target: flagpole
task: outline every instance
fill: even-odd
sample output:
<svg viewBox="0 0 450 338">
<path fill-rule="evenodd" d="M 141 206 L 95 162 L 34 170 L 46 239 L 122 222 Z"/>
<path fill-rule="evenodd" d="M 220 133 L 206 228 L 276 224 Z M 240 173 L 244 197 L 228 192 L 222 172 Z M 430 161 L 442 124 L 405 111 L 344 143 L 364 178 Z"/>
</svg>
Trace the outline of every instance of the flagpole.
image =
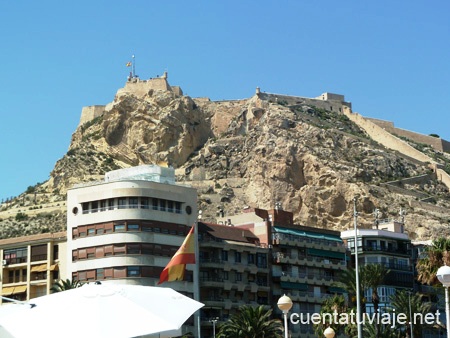
<svg viewBox="0 0 450 338">
<path fill-rule="evenodd" d="M 135 75 L 135 56 L 133 53 L 132 58 L 132 76 L 134 79 Z"/>
<path fill-rule="evenodd" d="M 201 212 L 200 210 L 198 217 L 195 222 L 194 226 L 195 226 L 194 230 L 195 244 L 195 262 L 193 274 L 194 290 L 194 299 L 200 303 L 200 295 L 199 272 L 199 259 L 200 261 L 199 252 L 198 229 L 198 219 L 201 218 Z M 201 326 L 200 309 L 194 313 L 194 317 L 197 328 L 197 338 L 201 338 Z"/>
</svg>

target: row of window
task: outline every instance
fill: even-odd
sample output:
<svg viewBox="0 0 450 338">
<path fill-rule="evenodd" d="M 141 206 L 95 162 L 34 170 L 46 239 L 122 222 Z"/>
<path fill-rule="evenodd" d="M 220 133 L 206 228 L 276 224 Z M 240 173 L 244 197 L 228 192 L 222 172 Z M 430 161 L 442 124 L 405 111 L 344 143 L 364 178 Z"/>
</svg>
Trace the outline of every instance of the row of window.
<svg viewBox="0 0 450 338">
<path fill-rule="evenodd" d="M 18 283 L 27 282 L 27 270 L 28 269 L 25 268 L 21 269 L 11 269 L 3 274 L 3 283 L 5 284 L 14 283 Z M 34 273 L 32 269 L 31 274 L 31 280 L 43 280 L 47 279 L 47 271 L 43 271 L 35 272 Z M 54 280 L 59 278 L 59 271 L 57 270 L 53 270 L 55 271 L 51 271 L 51 276 Z"/>
<path fill-rule="evenodd" d="M 109 279 L 128 278 L 144 277 L 151 278 L 159 278 L 162 271 L 164 267 L 146 266 L 121 266 L 117 267 L 113 267 L 93 269 L 75 272 L 71 275 L 73 280 L 77 280 L 83 282 L 88 282 L 92 281 Z M 185 280 L 192 282 L 193 276 L 192 271 L 185 271 Z"/>
<path fill-rule="evenodd" d="M 234 258 L 232 261 L 235 263 L 245 263 L 250 265 L 255 264 L 261 268 L 267 268 L 267 253 L 255 253 L 257 254 L 249 253 L 246 254 L 246 261 L 243 260 L 242 253 L 234 250 Z M 199 253 L 201 262 L 216 262 L 220 263 L 229 261 L 229 251 L 223 250 L 220 253 L 220 257 L 211 257 L 210 253 L 202 250 Z"/>
<path fill-rule="evenodd" d="M 213 272 L 204 270 L 206 271 L 200 271 L 200 280 L 204 282 L 212 281 L 217 282 L 229 281 L 229 271 L 221 271 L 220 274 Z M 268 275 L 256 275 L 256 279 L 254 275 L 247 275 L 246 282 L 254 282 L 258 285 L 263 286 L 268 286 Z M 240 272 L 233 272 L 234 282 L 243 282 L 243 274 Z"/>
<path fill-rule="evenodd" d="M 166 245 L 149 243 L 120 243 L 116 244 L 112 244 L 85 248 L 74 250 L 72 252 L 72 261 L 74 262 L 80 260 L 100 258 L 117 255 L 154 255 L 172 257 L 178 249 L 178 247 Z"/>
<path fill-rule="evenodd" d="M 181 206 L 182 208 L 182 202 L 148 197 L 121 197 L 117 198 L 106 199 L 82 203 L 82 213 L 84 214 L 100 212 L 118 209 L 147 209 L 170 212 L 180 214 L 182 213 Z M 76 215 L 78 212 L 78 208 L 75 207 L 72 211 Z M 186 212 L 188 212 L 187 208 Z"/>
<path fill-rule="evenodd" d="M 130 220 L 126 221 L 119 221 L 79 226 L 72 229 L 72 237 L 73 239 L 99 235 L 108 234 L 119 232 L 149 232 L 167 234 L 181 236 L 186 236 L 190 229 L 190 228 L 185 225 L 153 221 L 147 221 Z"/>
<path fill-rule="evenodd" d="M 5 249 L 3 253 L 3 260 L 6 260 L 6 264 L 16 264 L 23 263 L 27 262 L 28 252 L 28 247 L 20 247 L 22 248 Z M 47 250 L 47 244 L 32 246 L 31 249 L 30 261 L 33 262 L 39 261 L 43 261 L 48 259 Z M 59 246 L 54 244 L 53 249 L 53 258 L 58 260 L 59 252 Z"/>
</svg>

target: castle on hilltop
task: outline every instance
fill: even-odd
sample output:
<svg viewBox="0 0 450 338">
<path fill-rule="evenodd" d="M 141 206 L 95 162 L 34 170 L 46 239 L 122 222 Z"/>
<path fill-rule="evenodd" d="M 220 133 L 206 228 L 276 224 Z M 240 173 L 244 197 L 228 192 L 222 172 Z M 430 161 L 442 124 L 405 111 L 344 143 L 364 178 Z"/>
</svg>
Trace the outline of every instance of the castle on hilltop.
<svg viewBox="0 0 450 338">
<path fill-rule="evenodd" d="M 164 72 L 162 76 L 146 80 L 142 80 L 136 76 L 129 76 L 124 87 L 118 90 L 116 95 L 131 93 L 137 96 L 142 96 L 150 94 L 154 91 L 161 91 L 172 92 L 175 98 L 183 96 L 182 89 L 178 86 L 170 86 L 168 82 L 168 73 Z M 86 106 L 82 108 L 79 126 L 83 125 L 85 123 L 90 121 L 99 116 L 103 115 L 104 112 L 109 110 L 111 104 L 106 105 L 100 105 Z"/>
<path fill-rule="evenodd" d="M 352 113 L 352 103 L 345 101 L 344 95 L 326 92 L 315 98 L 310 98 L 262 92 L 258 86 L 254 95 L 260 100 L 289 106 L 300 105 L 308 105 L 345 115 L 371 135 L 372 138 L 389 147 L 385 142 L 392 143 L 397 143 L 401 139 L 393 140 L 392 137 L 401 137 L 409 139 L 417 143 L 426 144 L 438 151 L 450 153 L 450 142 L 441 138 L 425 135 L 395 127 L 393 122 L 364 117 L 356 113 Z M 174 98 L 183 96 L 183 92 L 179 86 L 171 86 L 168 82 L 168 73 L 164 72 L 162 76 L 146 80 L 142 80 L 137 76 L 129 76 L 124 87 L 118 90 L 116 95 L 131 94 L 140 97 L 147 95 L 152 95 L 154 91 L 171 92 Z M 83 107 L 79 124 L 80 126 L 103 114 L 111 109 L 112 103 L 105 105 L 96 105 Z M 420 160 L 426 162 L 430 160 L 426 158 L 420 158 Z M 404 149 L 393 148 L 404 153 Z M 399 148 L 405 148 L 402 144 Z M 390 140 L 385 140 L 387 136 Z"/>
</svg>

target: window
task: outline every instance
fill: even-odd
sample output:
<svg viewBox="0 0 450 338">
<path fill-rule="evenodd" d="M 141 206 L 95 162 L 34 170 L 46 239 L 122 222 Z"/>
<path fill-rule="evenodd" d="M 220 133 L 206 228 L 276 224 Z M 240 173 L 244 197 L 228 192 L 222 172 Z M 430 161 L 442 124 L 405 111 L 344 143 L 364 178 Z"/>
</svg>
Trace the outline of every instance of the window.
<svg viewBox="0 0 450 338">
<path fill-rule="evenodd" d="M 235 252 L 235 263 L 240 263 L 241 261 L 241 253 L 239 252 Z"/>
<path fill-rule="evenodd" d="M 108 208 L 109 210 L 113 210 L 114 208 L 114 199 L 108 199 Z"/>
<path fill-rule="evenodd" d="M 118 232 L 125 231 L 125 224 L 122 224 L 118 223 L 120 224 L 114 224 L 114 232 Z"/>
<path fill-rule="evenodd" d="M 158 210 L 158 206 L 159 202 L 158 199 L 154 198 L 152 200 L 152 204 L 153 210 Z"/>
<path fill-rule="evenodd" d="M 100 211 L 105 211 L 106 209 L 107 201 L 105 200 L 101 200 L 100 203 Z"/>
<path fill-rule="evenodd" d="M 59 258 L 59 245 L 55 244 L 53 247 L 53 255 L 54 257 L 53 256 L 54 260 L 60 259 Z"/>
<path fill-rule="evenodd" d="M 114 247 L 114 255 L 122 255 L 126 253 L 126 246 L 123 244 L 115 244 Z"/>
<path fill-rule="evenodd" d="M 47 245 L 45 244 L 43 245 L 33 246 L 31 249 L 31 260 L 32 262 L 46 260 L 47 258 Z"/>
<path fill-rule="evenodd" d="M 221 254 L 222 258 L 222 261 L 228 261 L 228 251 L 222 250 Z"/>
<path fill-rule="evenodd" d="M 132 208 L 138 208 L 138 197 L 130 197 L 129 200 L 129 207 Z"/>
<path fill-rule="evenodd" d="M 162 199 L 159 200 L 160 211 L 166 211 L 166 200 Z"/>
<path fill-rule="evenodd" d="M 255 264 L 255 255 L 253 254 L 248 254 L 248 264 Z"/>
<path fill-rule="evenodd" d="M 98 201 L 93 201 L 92 203 L 91 201 L 92 207 L 92 212 L 94 213 L 98 211 Z"/>
<path fill-rule="evenodd" d="M 120 198 L 118 200 L 118 208 L 121 209 L 125 209 L 127 204 L 127 199 L 124 197 Z"/>
<path fill-rule="evenodd" d="M 223 280 L 228 280 L 229 278 L 229 276 L 228 271 L 222 271 L 222 276 Z"/>
<path fill-rule="evenodd" d="M 139 224 L 127 224 L 127 231 L 139 231 Z"/>
<path fill-rule="evenodd" d="M 267 256 L 265 254 L 261 253 L 257 253 L 257 266 L 261 268 L 267 268 Z"/>
<path fill-rule="evenodd" d="M 235 281 L 237 282 L 241 282 L 242 280 L 242 273 L 238 272 L 236 272 L 235 275 Z"/>
<path fill-rule="evenodd" d="M 87 229 L 87 236 L 91 236 L 95 235 L 95 228 L 93 227 L 91 227 Z"/>
<path fill-rule="evenodd" d="M 128 244 L 127 247 L 127 254 L 140 254 L 140 245 L 138 244 Z"/>
<path fill-rule="evenodd" d="M 4 250 L 4 260 L 7 260 L 8 263 L 11 264 L 23 263 L 27 261 L 27 248 L 18 248 L 16 249 Z"/>
<path fill-rule="evenodd" d="M 149 198 L 147 197 L 141 197 L 141 208 L 144 209 L 149 209 Z"/>
<path fill-rule="evenodd" d="M 132 266 L 128 267 L 127 268 L 127 277 L 139 277 L 140 275 L 140 267 Z"/>
<path fill-rule="evenodd" d="M 174 202 L 169 200 L 168 202 L 167 200 L 167 204 L 168 212 L 174 212 Z"/>
<path fill-rule="evenodd" d="M 175 212 L 178 214 L 182 213 L 181 212 L 181 202 L 175 202 Z"/>
<path fill-rule="evenodd" d="M 104 269 L 102 268 L 98 268 L 100 269 L 96 269 L 96 279 L 99 280 L 103 279 L 105 278 L 104 273 Z"/>
<path fill-rule="evenodd" d="M 82 204 L 82 213 L 85 214 L 89 213 L 89 203 L 87 202 L 83 203 Z"/>
</svg>

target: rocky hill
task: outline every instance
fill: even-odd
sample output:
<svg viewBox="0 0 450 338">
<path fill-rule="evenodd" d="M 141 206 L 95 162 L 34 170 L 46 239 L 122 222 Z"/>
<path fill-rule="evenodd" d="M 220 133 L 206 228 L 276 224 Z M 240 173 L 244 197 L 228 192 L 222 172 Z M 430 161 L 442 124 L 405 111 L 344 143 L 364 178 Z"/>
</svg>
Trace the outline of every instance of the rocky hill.
<svg viewBox="0 0 450 338">
<path fill-rule="evenodd" d="M 144 164 L 170 165 L 175 168 L 178 181 L 198 188 L 199 204 L 203 220 L 214 221 L 219 214 L 232 215 L 240 212 L 245 207 L 273 208 L 278 201 L 283 209 L 292 211 L 298 224 L 339 230 L 349 228 L 353 223 L 353 198 L 358 194 L 359 223 L 364 227 L 370 227 L 374 222 L 374 208 L 381 210 L 381 218 L 399 218 L 400 209 L 406 211 L 405 222 L 407 231 L 413 239 L 428 239 L 440 235 L 450 235 L 450 196 L 448 187 L 437 180 L 430 164 L 388 149 L 370 138 L 367 133 L 340 111 L 327 109 L 311 100 L 285 100 L 283 96 L 267 95 L 258 92 L 249 99 L 215 102 L 205 98 L 192 98 L 169 86 L 153 86 L 151 81 L 136 80 L 118 91 L 113 102 L 107 105 L 99 114 L 83 121 L 75 131 L 67 154 L 57 162 L 48 181 L 30 188 L 19 196 L 0 205 L 0 237 L 5 238 L 41 232 L 65 230 L 65 195 L 72 184 L 102 179 L 105 172 L 119 168 Z M 450 155 L 410 141 L 405 140 L 445 168 L 450 162 Z"/>
</svg>

